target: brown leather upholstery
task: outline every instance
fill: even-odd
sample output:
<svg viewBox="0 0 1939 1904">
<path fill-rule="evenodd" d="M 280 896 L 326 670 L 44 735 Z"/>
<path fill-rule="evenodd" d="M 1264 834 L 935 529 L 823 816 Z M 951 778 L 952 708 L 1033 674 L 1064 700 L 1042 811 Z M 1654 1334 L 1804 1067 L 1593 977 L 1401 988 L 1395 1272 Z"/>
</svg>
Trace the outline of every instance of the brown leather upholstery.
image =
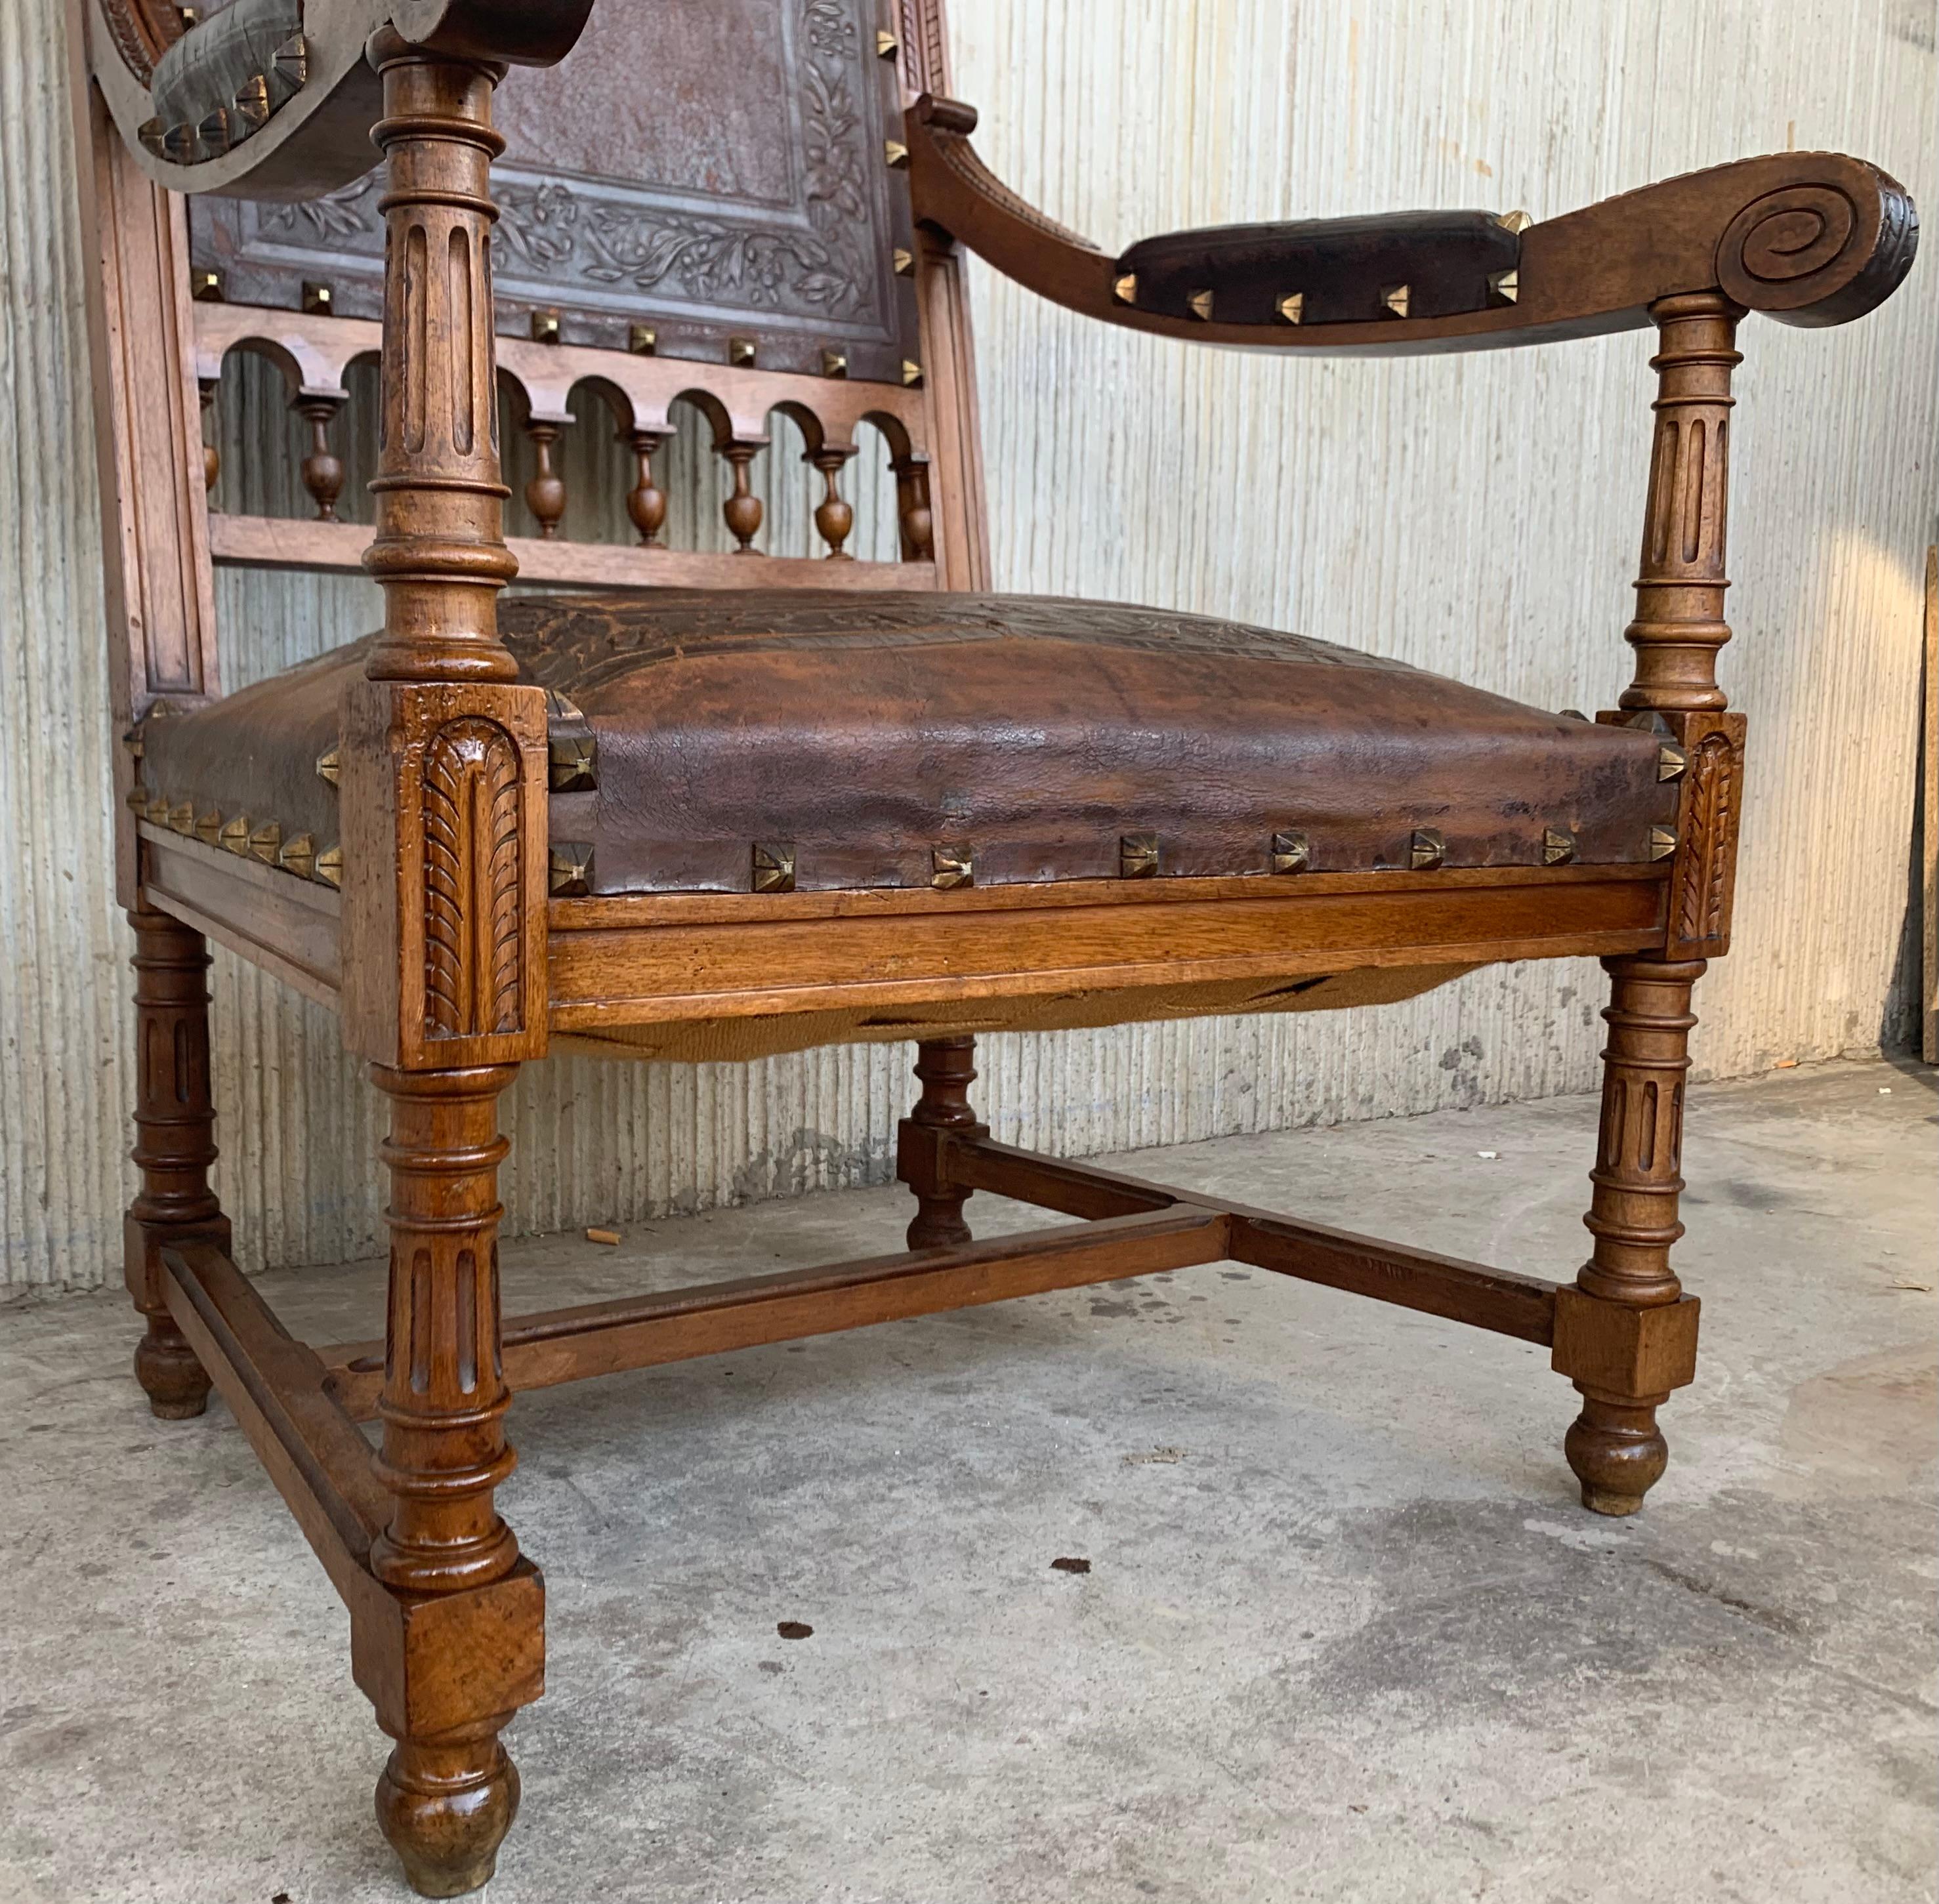
<svg viewBox="0 0 1939 1904">
<path fill-rule="evenodd" d="M 1392 313 L 1389 295 L 1406 287 L 1406 315 L 1418 319 L 1484 309 L 1499 301 L 1494 284 L 1518 265 L 1520 238 L 1491 213 L 1474 211 L 1414 212 L 1325 220 L 1229 226 L 1176 233 L 1139 242 L 1122 255 L 1117 269 L 1135 275 L 1137 308 L 1182 319 L 1198 316 L 1190 300 L 1204 291 L 1213 294 L 1210 317 L 1220 323 L 1268 324 L 1286 320 L 1280 302 L 1297 294 L 1302 324 L 1376 321 Z"/>
<path fill-rule="evenodd" d="M 1222 620 L 1104 604 L 1026 597 L 753 591 L 511 598 L 501 621 L 525 678 L 556 692 L 555 781 L 549 827 L 555 848 L 589 865 L 589 891 L 750 890 L 760 865 L 790 865 L 799 890 L 927 886 L 960 858 L 976 885 L 1122 877 L 1268 874 L 1278 869 L 1343 871 L 1409 867 L 1638 862 L 1651 857 L 1650 828 L 1673 820 L 1676 789 L 1660 781 L 1655 736 L 1532 709 L 1391 661 Z M 315 764 L 336 742 L 338 698 L 361 668 L 361 643 L 192 714 L 148 722 L 143 772 L 154 817 L 214 835 L 242 817 L 325 847 L 339 839 L 335 792 Z"/>
</svg>

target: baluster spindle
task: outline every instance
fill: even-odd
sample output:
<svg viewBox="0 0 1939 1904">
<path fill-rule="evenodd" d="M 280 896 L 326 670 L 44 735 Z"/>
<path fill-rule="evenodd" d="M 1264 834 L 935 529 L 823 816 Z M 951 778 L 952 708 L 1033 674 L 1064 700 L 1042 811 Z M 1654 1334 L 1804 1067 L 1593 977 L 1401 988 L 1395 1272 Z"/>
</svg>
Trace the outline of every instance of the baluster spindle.
<svg viewBox="0 0 1939 1904">
<path fill-rule="evenodd" d="M 205 422 L 205 433 L 214 421 L 215 400 L 219 387 L 219 379 L 205 378 L 199 380 L 199 403 Z M 202 454 L 205 491 L 212 491 L 219 476 L 221 467 L 220 449 L 212 443 L 205 440 Z"/>
<path fill-rule="evenodd" d="M 750 491 L 749 467 L 756 451 L 765 446 L 765 439 L 731 440 L 717 444 L 717 452 L 729 464 L 732 473 L 732 487 L 722 509 L 727 527 L 740 545 L 734 552 L 739 555 L 757 555 L 763 552 L 753 547 L 753 539 L 761 528 L 764 512 L 761 500 Z"/>
<path fill-rule="evenodd" d="M 825 444 L 805 458 L 824 476 L 826 494 L 814 510 L 817 530 L 829 545 L 828 561 L 854 560 L 854 557 L 843 546 L 853 529 L 854 518 L 854 509 L 841 494 L 839 479 L 844 465 L 857 453 L 854 447 Z"/>
<path fill-rule="evenodd" d="M 666 439 L 665 433 L 650 430 L 621 430 L 619 440 L 627 444 L 637 462 L 637 481 L 626 499 L 628 512 L 645 547 L 664 547 L 662 531 L 668 510 L 668 498 L 654 480 L 650 460 Z"/>
<path fill-rule="evenodd" d="M 527 505 L 538 523 L 541 540 L 556 540 L 566 504 L 566 485 L 553 466 L 552 449 L 560 434 L 561 424 L 558 420 L 531 416 L 524 423 L 525 431 L 534 446 L 537 466 L 535 473 L 525 485 L 524 494 Z"/>
<path fill-rule="evenodd" d="M 347 400 L 347 393 L 304 388 L 293 401 L 292 408 L 309 425 L 311 449 L 300 464 L 301 480 L 316 505 L 318 521 L 337 522 L 336 503 L 345 481 L 344 464 L 330 449 L 330 427 Z"/>
<path fill-rule="evenodd" d="M 912 452 L 891 460 L 890 467 L 897 480 L 899 517 L 903 559 L 909 562 L 933 561 L 933 520 L 930 492 L 927 456 Z"/>
</svg>

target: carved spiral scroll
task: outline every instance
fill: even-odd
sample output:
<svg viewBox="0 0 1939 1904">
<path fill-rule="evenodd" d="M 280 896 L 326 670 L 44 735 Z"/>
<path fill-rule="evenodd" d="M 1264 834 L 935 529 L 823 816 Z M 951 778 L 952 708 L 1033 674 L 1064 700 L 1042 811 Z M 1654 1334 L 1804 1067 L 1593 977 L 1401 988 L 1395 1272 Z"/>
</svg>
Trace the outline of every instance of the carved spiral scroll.
<svg viewBox="0 0 1939 1904">
<path fill-rule="evenodd" d="M 1800 183 L 1785 187 L 1752 202 L 1730 222 L 1719 241 L 1716 256 L 1717 284 L 1734 302 L 1791 322 L 1815 326 L 1842 322 L 1871 309 L 1904 278 L 1916 254 L 1918 221 L 1909 196 L 1883 175 L 1874 175 L 1880 182 L 1877 196 L 1860 203 L 1835 187 Z"/>
<path fill-rule="evenodd" d="M 434 734 L 425 751 L 422 792 L 425 863 L 425 1023 L 431 1037 L 517 1033 L 523 1029 L 519 758 L 512 738 L 493 722 L 469 717 L 451 722 Z"/>
</svg>

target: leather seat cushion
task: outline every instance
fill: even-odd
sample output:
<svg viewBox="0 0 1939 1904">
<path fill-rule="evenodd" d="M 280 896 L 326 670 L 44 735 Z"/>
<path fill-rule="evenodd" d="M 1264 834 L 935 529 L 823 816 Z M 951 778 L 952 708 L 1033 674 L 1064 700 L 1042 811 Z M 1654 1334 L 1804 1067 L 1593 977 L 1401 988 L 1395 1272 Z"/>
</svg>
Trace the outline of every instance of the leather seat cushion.
<svg viewBox="0 0 1939 1904">
<path fill-rule="evenodd" d="M 558 735 L 592 738 L 591 785 L 551 795 L 552 841 L 591 852 L 590 891 L 750 890 L 757 847 L 789 851 L 799 890 L 929 886 L 942 856 L 967 855 L 976 885 L 1122 877 L 1155 839 L 1157 876 L 1262 874 L 1272 870 L 1274 835 L 1301 835 L 1313 871 L 1408 867 L 1423 829 L 1440 836 L 1447 866 L 1542 865 L 1546 835 L 1566 836 L 1578 863 L 1633 863 L 1650 858 L 1649 829 L 1673 819 L 1676 789 L 1660 781 L 1654 735 L 1538 710 L 1389 659 L 1221 619 L 1091 601 L 997 595 L 753 590 L 513 597 L 502 603 L 501 627 L 526 680 L 554 691 Z M 363 666 L 359 643 L 193 713 L 145 722 L 144 779 L 151 800 L 172 812 L 269 820 L 323 847 L 339 839 L 334 794 L 314 764 L 336 742 L 338 698 Z"/>
</svg>

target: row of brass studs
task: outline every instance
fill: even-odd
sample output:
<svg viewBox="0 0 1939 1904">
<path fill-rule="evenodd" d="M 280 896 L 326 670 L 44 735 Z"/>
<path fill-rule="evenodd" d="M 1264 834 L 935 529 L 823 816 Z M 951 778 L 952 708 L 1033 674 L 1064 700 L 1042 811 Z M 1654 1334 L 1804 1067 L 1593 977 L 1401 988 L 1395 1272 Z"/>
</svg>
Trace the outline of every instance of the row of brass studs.
<svg viewBox="0 0 1939 1904">
<path fill-rule="evenodd" d="M 226 818 L 213 808 L 199 813 L 192 800 L 172 804 L 164 793 L 151 796 L 139 786 L 129 795 L 129 804 L 138 817 L 181 835 L 338 889 L 342 883 L 342 855 L 340 846 L 333 844 L 318 850 L 313 836 L 305 832 L 285 841 L 280 823 L 272 820 L 254 825 L 246 814 Z"/>
<path fill-rule="evenodd" d="M 556 307 L 533 310 L 529 321 L 533 341 L 551 346 L 562 343 L 562 315 Z M 730 335 L 727 344 L 727 363 L 735 368 L 758 368 L 758 342 L 754 338 Z M 658 354 L 658 333 L 653 325 L 635 323 L 629 329 L 629 353 L 647 356 Z M 829 379 L 844 379 L 848 376 L 848 358 L 845 350 L 825 346 L 820 352 L 821 374 Z M 905 387 L 921 388 L 925 376 L 920 362 L 905 358 L 900 363 L 900 380 Z M 913 275 L 915 267 L 913 253 L 898 247 L 893 253 L 894 269 L 898 275 Z M 305 285 L 306 310 L 313 309 L 307 300 L 312 290 L 321 290 L 327 312 L 328 287 Z"/>
<path fill-rule="evenodd" d="M 1487 284 L 1490 300 L 1498 304 L 1515 304 L 1519 297 L 1518 269 L 1488 275 Z M 1402 283 L 1380 288 L 1380 300 L 1384 311 L 1397 318 L 1405 320 L 1411 314 L 1411 285 Z M 1296 327 L 1304 321 L 1305 293 L 1291 291 L 1274 300 L 1274 315 L 1279 321 Z M 1186 301 L 1193 318 L 1210 324 L 1215 315 L 1215 293 L 1211 288 L 1191 291 Z M 1138 281 L 1136 272 L 1124 272 L 1114 278 L 1112 288 L 1114 301 L 1128 306 L 1137 306 Z M 1529 214 L 1520 211 L 1499 215 L 1496 222 L 1518 236 L 1533 223 Z"/>
<path fill-rule="evenodd" d="M 750 850 L 750 890 L 756 894 L 786 893 L 796 890 L 796 849 L 792 843 L 756 842 Z M 556 842 L 550 850 L 550 890 L 554 897 L 584 896 L 592 886 L 593 847 L 589 842 Z M 973 847 L 963 843 L 932 848 L 930 885 L 936 890 L 960 890 L 976 884 Z M 1119 876 L 1128 879 L 1155 877 L 1159 871 L 1159 838 L 1155 832 L 1142 832 L 1120 836 Z M 1310 865 L 1310 841 L 1305 832 L 1277 832 L 1271 837 L 1269 862 L 1271 874 L 1286 876 L 1306 871 Z M 1445 863 L 1444 836 L 1437 829 L 1421 827 L 1410 835 L 1409 865 L 1415 871 L 1436 869 Z M 1578 847 L 1575 835 L 1564 829 L 1545 828 L 1542 844 L 1542 863 L 1552 867 L 1573 862 Z M 1669 857 L 1676 850 L 1678 836 L 1669 829 L 1653 826 L 1647 835 L 1647 855 L 1652 862 Z"/>
<path fill-rule="evenodd" d="M 222 156 L 262 129 L 276 110 L 308 83 L 309 51 L 305 36 L 299 32 L 275 49 L 266 72 L 245 79 L 227 106 L 219 107 L 199 123 L 165 127 L 157 116 L 139 126 L 137 136 L 154 156 L 178 164 L 190 164 Z M 190 10 L 184 10 L 183 17 L 190 21 Z"/>
</svg>

